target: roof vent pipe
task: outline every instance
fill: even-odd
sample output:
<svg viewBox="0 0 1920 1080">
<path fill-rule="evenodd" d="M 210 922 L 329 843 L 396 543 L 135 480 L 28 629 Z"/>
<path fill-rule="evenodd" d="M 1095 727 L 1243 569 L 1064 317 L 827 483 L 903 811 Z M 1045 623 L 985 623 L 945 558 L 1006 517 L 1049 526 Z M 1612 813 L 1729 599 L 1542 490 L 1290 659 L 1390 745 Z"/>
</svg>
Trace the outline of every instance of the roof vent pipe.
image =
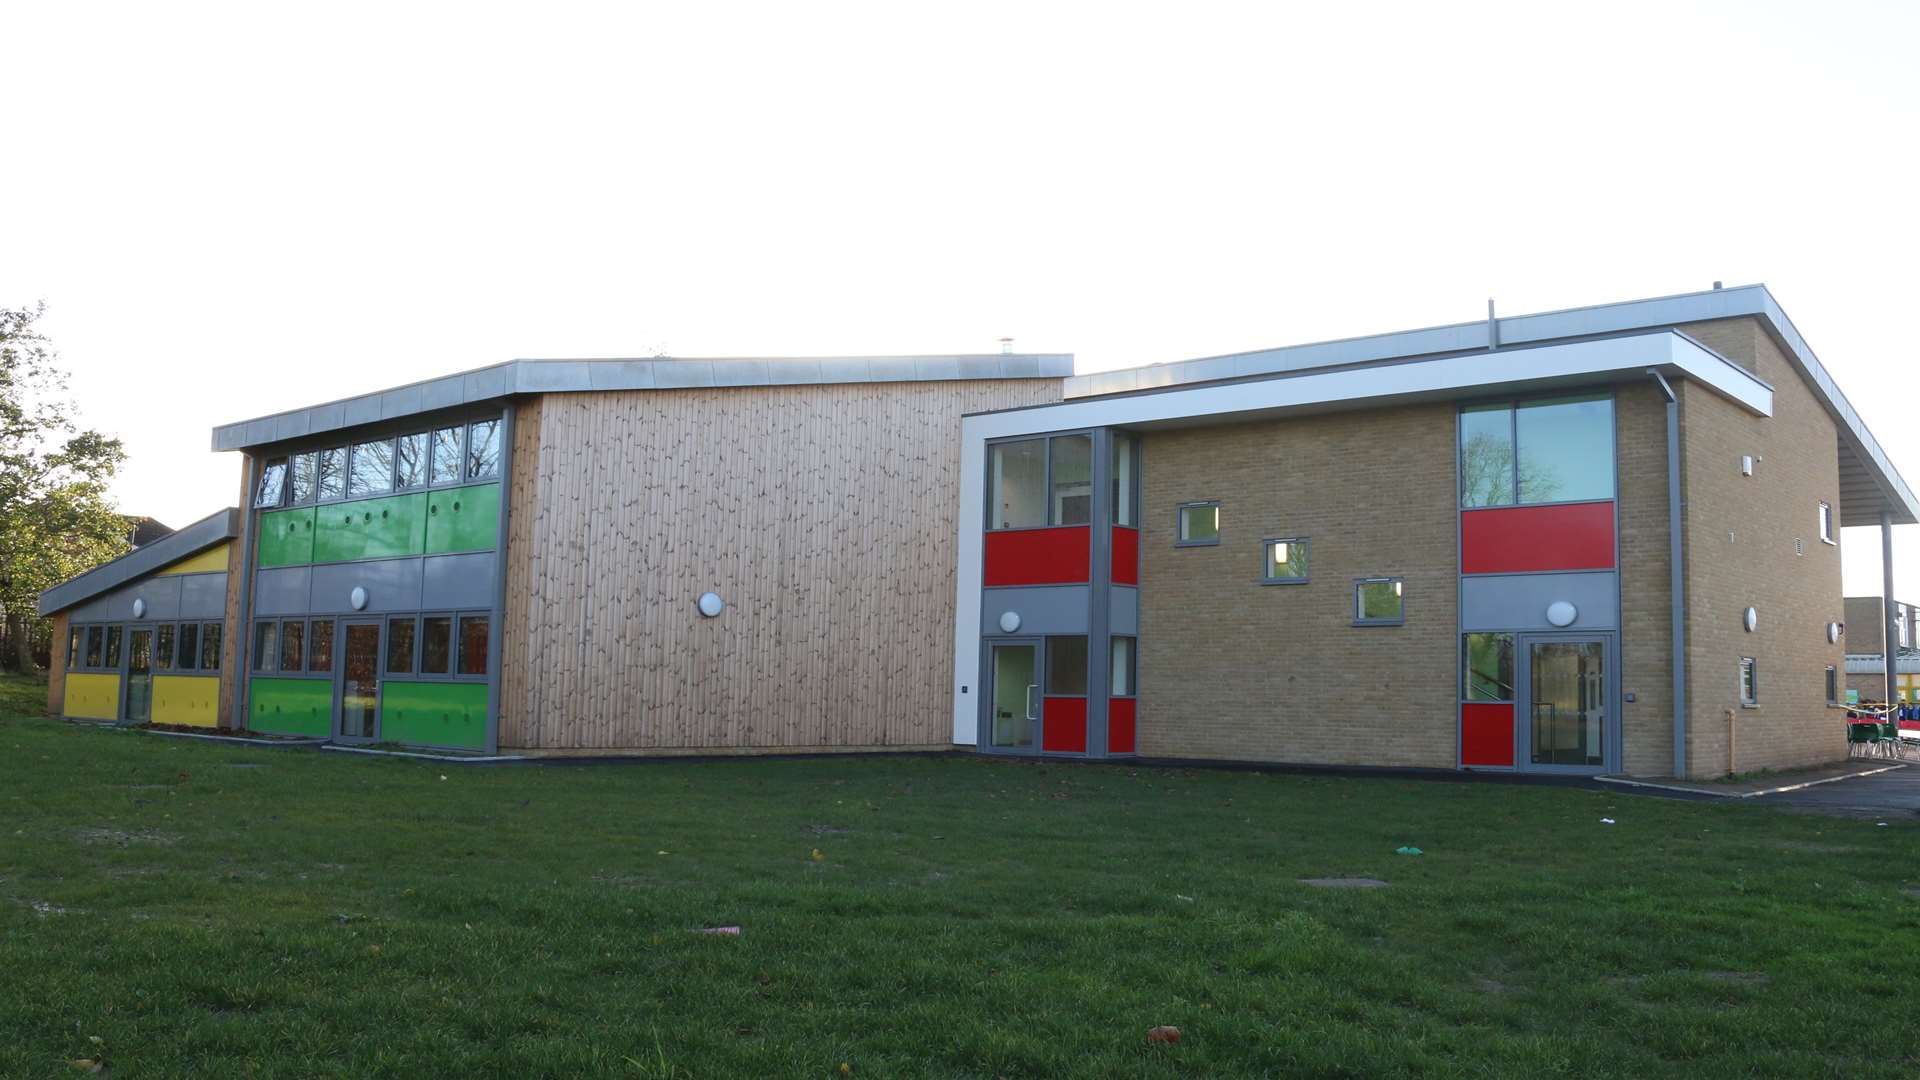
<svg viewBox="0 0 1920 1080">
<path fill-rule="evenodd" d="M 1497 350 L 1499 346 L 1498 324 L 1495 312 L 1494 298 L 1488 298 L 1487 304 L 1488 350 Z"/>
<path fill-rule="evenodd" d="M 1013 351 L 1013 343 L 1014 339 L 1011 337 L 999 337 L 1000 353 L 1003 355 L 1010 355 Z"/>
<path fill-rule="evenodd" d="M 1717 291 L 1722 289 L 1722 282 L 1719 280 L 1715 280 L 1712 285 L 1713 290 Z"/>
</svg>

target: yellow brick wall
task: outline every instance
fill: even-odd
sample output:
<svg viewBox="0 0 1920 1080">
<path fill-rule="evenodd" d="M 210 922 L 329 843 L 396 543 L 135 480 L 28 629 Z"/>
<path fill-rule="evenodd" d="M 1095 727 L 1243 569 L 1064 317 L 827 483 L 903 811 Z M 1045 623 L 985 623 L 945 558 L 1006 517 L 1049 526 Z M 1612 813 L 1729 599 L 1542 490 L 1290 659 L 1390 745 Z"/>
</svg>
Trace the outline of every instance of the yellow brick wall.
<svg viewBox="0 0 1920 1080">
<path fill-rule="evenodd" d="M 1455 408 L 1449 403 L 1151 433 L 1143 440 L 1143 569 L 1139 658 L 1139 750 L 1143 755 L 1452 768 L 1456 761 L 1457 517 L 1454 476 Z M 1400 576 L 1406 580 L 1406 625 L 1352 627 L 1353 577 Z M 1260 585 L 1263 538 L 1311 537 L 1311 583 L 1304 585 Z M 1218 547 L 1174 548 L 1174 518 L 1178 503 L 1220 499 L 1222 542 Z"/>
<path fill-rule="evenodd" d="M 1636 701 L 1619 703 L 1623 737 L 1623 771 L 1631 775 L 1660 776 L 1673 774 L 1671 593 L 1665 397 L 1650 380 L 1618 386 L 1616 393 L 1616 426 L 1621 583 L 1621 694 L 1633 693 Z"/>
</svg>

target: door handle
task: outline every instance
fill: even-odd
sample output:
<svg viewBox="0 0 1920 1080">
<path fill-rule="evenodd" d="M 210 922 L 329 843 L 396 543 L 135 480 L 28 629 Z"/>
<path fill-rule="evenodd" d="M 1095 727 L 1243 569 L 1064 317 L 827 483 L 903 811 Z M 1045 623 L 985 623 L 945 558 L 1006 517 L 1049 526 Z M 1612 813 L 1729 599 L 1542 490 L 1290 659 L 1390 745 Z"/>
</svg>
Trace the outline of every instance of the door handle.
<svg viewBox="0 0 1920 1080">
<path fill-rule="evenodd" d="M 1026 688 L 1026 720 L 1033 721 L 1039 719 L 1039 708 L 1036 692 L 1039 688 L 1038 684 L 1028 684 Z"/>
</svg>

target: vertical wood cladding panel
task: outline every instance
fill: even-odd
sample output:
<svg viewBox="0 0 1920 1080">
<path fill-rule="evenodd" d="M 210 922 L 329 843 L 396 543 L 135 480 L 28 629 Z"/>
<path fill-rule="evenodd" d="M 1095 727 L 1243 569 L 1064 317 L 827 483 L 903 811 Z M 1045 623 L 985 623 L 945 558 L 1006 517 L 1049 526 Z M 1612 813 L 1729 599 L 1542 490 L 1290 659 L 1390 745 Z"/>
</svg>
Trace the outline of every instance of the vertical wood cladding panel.
<svg viewBox="0 0 1920 1080">
<path fill-rule="evenodd" d="M 52 616 L 48 688 L 47 716 L 62 717 L 64 706 L 65 684 L 64 672 L 67 666 L 69 617 L 67 613 L 61 612 Z"/>
<path fill-rule="evenodd" d="M 242 633 L 240 608 L 243 589 L 242 583 L 249 571 L 247 567 L 247 542 L 241 538 L 228 546 L 227 583 L 222 639 L 220 647 L 220 682 L 218 702 L 218 718 L 221 725 L 238 729 L 246 727 L 245 705 L 237 705 L 235 700 L 241 675 L 236 666 L 237 647 Z M 236 504 L 244 515 L 250 512 L 251 498 L 248 482 L 252 458 L 244 453 L 240 455 L 239 500 Z"/>
<path fill-rule="evenodd" d="M 1056 380 L 1003 380 L 549 394 L 520 408 L 512 470 L 500 745 L 521 749 L 683 752 L 948 745 L 962 414 L 1059 400 Z M 694 601 L 711 589 L 728 604 L 718 618 L 702 618 Z"/>
</svg>

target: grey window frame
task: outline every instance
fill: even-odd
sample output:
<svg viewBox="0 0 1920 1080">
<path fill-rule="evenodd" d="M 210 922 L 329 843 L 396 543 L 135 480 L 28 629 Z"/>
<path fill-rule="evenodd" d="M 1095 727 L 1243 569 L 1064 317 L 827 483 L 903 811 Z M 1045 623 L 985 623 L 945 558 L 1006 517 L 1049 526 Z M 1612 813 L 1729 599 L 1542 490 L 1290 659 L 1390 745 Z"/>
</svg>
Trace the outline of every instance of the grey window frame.
<svg viewBox="0 0 1920 1080">
<path fill-rule="evenodd" d="M 1742 707 L 1752 708 L 1759 706 L 1758 687 L 1757 658 L 1749 656 L 1742 656 L 1739 661 L 1737 672 L 1738 693 Z"/>
<path fill-rule="evenodd" d="M 1523 631 L 1494 630 L 1466 630 L 1460 632 L 1459 704 L 1517 704 L 1520 658 L 1520 637 Z M 1510 643 L 1513 679 L 1508 688 L 1508 696 L 1504 698 L 1481 698 L 1472 696 L 1469 674 L 1471 662 L 1471 652 L 1467 644 L 1467 639 L 1476 635 L 1508 638 Z"/>
<path fill-rule="evenodd" d="M 379 675 L 383 680 L 393 674 L 409 679 L 418 677 L 422 644 L 422 617 L 417 613 L 393 613 L 386 616 L 383 628 L 383 649 Z M 393 624 L 405 621 L 412 623 L 412 631 L 409 636 L 408 667 L 405 672 L 393 672 L 389 670 Z"/>
<path fill-rule="evenodd" d="M 1312 561 L 1312 543 L 1310 537 L 1299 536 L 1265 538 L 1261 543 L 1262 563 L 1261 585 L 1304 585 L 1311 583 Z M 1297 577 L 1279 577 L 1269 576 L 1272 565 L 1270 557 L 1273 545 L 1282 543 L 1299 545 L 1305 548 L 1307 555 L 1307 573 Z"/>
<path fill-rule="evenodd" d="M 80 655 L 84 648 L 85 636 L 83 632 L 83 627 L 79 624 L 70 624 L 69 629 L 66 670 L 73 670 L 77 668 Z"/>
<path fill-rule="evenodd" d="M 313 505 L 318 501 L 319 479 L 319 451 L 311 449 L 288 454 L 287 493 L 286 506 L 302 506 Z M 312 495 L 305 498 L 296 498 L 293 481 L 295 460 L 303 458 L 310 459 Z"/>
<path fill-rule="evenodd" d="M 253 509 L 273 509 L 286 505 L 289 488 L 291 455 L 283 455 L 266 459 L 261 468 L 258 487 L 254 493 Z M 276 489 L 270 501 L 267 495 L 268 480 L 277 466 L 279 470 Z"/>
<path fill-rule="evenodd" d="M 1140 502 L 1141 436 L 1135 432 L 1122 428 L 1110 428 L 1109 433 L 1109 525 L 1138 530 L 1142 519 Z M 1117 457 L 1114 453 L 1123 439 L 1125 443 L 1128 466 L 1128 478 L 1125 502 L 1131 511 L 1131 521 L 1119 521 L 1119 512 L 1122 501 L 1113 468 Z"/>
<path fill-rule="evenodd" d="M 125 632 L 123 624 L 111 623 L 105 625 L 106 632 L 103 645 L 102 671 L 118 671 L 125 656 L 124 644 L 129 635 Z"/>
<path fill-rule="evenodd" d="M 201 621 L 199 625 L 198 662 L 197 670 L 203 673 L 220 673 L 224 666 L 221 654 L 224 648 L 224 621 Z M 220 640 L 212 644 L 212 665 L 207 664 L 207 650 L 209 646 L 209 630 Z"/>
<path fill-rule="evenodd" d="M 1455 411 L 1455 467 L 1456 509 L 1464 511 L 1611 502 L 1618 504 L 1620 497 L 1619 467 L 1620 447 L 1618 392 L 1612 387 L 1582 389 L 1575 387 L 1560 393 L 1514 397 L 1497 397 L 1461 402 Z M 1604 398 L 1609 402 L 1612 418 L 1611 440 L 1613 453 L 1612 474 L 1612 493 L 1604 498 L 1580 498 L 1527 502 L 1520 499 L 1520 473 L 1521 447 L 1518 432 L 1518 415 L 1520 406 L 1583 397 Z M 1509 444 L 1512 449 L 1510 485 L 1511 502 L 1468 507 L 1464 501 L 1466 493 L 1462 472 L 1465 463 L 1460 442 L 1460 416 L 1470 409 L 1490 410 L 1494 406 L 1505 407 L 1509 423 Z"/>
<path fill-rule="evenodd" d="M 397 435 L 384 438 L 368 438 L 356 440 L 347 444 L 346 498 L 340 501 L 359 501 L 390 496 L 396 492 L 397 466 Z M 386 476 L 386 486 L 383 490 L 358 494 L 353 494 L 353 486 L 356 462 L 360 456 L 358 452 L 362 446 L 372 446 L 383 442 L 387 445 L 388 453 Z"/>
<path fill-rule="evenodd" d="M 462 618 L 481 618 L 487 621 L 490 646 L 493 635 L 499 632 L 490 609 L 478 608 L 459 609 L 432 609 L 412 613 L 402 612 L 388 613 L 385 617 L 388 622 L 395 619 L 412 617 L 415 622 L 413 653 L 413 671 L 394 680 L 405 681 L 484 683 L 490 679 L 489 673 L 459 674 L 460 622 Z M 444 618 L 449 619 L 448 668 L 447 672 L 427 672 L 423 670 L 425 655 L 425 623 L 428 618 Z M 386 678 L 382 653 L 382 678 Z"/>
<path fill-rule="evenodd" d="M 1834 510 L 1832 504 L 1823 500 L 1818 503 L 1818 525 L 1819 537 L 1822 542 L 1832 546 L 1837 546 Z"/>
<path fill-rule="evenodd" d="M 153 626 L 153 639 L 150 668 L 151 673 L 156 675 L 176 670 L 175 657 L 178 640 L 178 623 L 158 623 Z M 161 647 L 164 634 L 165 650 Z"/>
<path fill-rule="evenodd" d="M 1825 674 L 1826 704 L 1838 704 L 1840 700 L 1840 693 L 1838 671 L 1836 665 L 1826 665 L 1824 670 Z"/>
<path fill-rule="evenodd" d="M 102 670 L 102 660 L 105 654 L 105 624 L 86 624 L 87 634 L 83 639 L 83 663 L 80 669 L 89 671 Z M 96 633 L 100 636 L 97 649 L 92 639 Z"/>
<path fill-rule="evenodd" d="M 987 471 L 983 477 L 983 514 L 986 532 L 1010 532 L 1051 528 L 1091 528 L 1096 524 L 1090 517 L 1088 522 L 1065 526 L 1054 520 L 1053 489 L 1053 440 L 1057 438 L 1082 436 L 1090 438 L 1097 429 L 1090 427 L 1048 433 L 1003 437 L 987 441 L 984 448 L 986 456 L 984 464 Z M 992 454 L 996 447 L 1026 442 L 1039 442 L 1043 444 L 1042 452 L 1043 474 L 1041 495 L 1043 502 L 1042 524 L 1037 525 L 1024 525 L 1001 527 L 994 524 L 995 520 L 991 474 Z"/>
<path fill-rule="evenodd" d="M 1086 633 L 1074 634 L 1055 634 L 1043 635 L 1044 648 L 1039 675 L 1042 698 L 1087 699 L 1091 698 L 1093 665 L 1093 635 Z M 1083 686 L 1079 692 L 1056 692 L 1053 688 L 1053 667 L 1055 656 L 1053 644 L 1057 640 L 1078 640 L 1084 643 L 1082 670 Z"/>
<path fill-rule="evenodd" d="M 1401 576 L 1373 576 L 1352 579 L 1351 606 L 1350 610 L 1353 616 L 1352 626 L 1404 626 L 1406 612 L 1405 579 Z M 1370 584 L 1396 584 L 1401 585 L 1398 594 L 1400 604 L 1398 616 L 1389 619 L 1375 618 L 1364 618 L 1361 614 L 1361 587 Z"/>
<path fill-rule="evenodd" d="M 1138 673 L 1139 669 L 1139 638 L 1137 634 L 1109 634 L 1109 647 L 1108 700 L 1136 700 L 1139 693 Z M 1113 671 L 1111 655 L 1114 643 L 1122 640 L 1130 642 L 1128 649 L 1127 678 L 1128 691 L 1124 693 L 1115 692 L 1112 688 Z"/>
<path fill-rule="evenodd" d="M 337 616 L 318 617 L 310 615 L 302 619 L 287 619 L 288 623 L 304 623 L 303 634 L 303 665 L 300 675 L 331 680 L 335 674 L 334 655 L 338 647 Z M 324 651 L 327 667 L 323 670 L 315 670 L 314 658 L 322 653 L 314 648 L 315 626 L 329 625 L 327 647 Z"/>
<path fill-rule="evenodd" d="M 411 431 L 393 436 L 393 484 L 391 490 L 395 493 L 425 490 L 432 487 L 431 478 L 432 429 L 423 431 Z M 422 449 L 419 464 L 422 481 L 417 484 L 401 485 L 401 456 L 399 452 L 402 441 L 416 437 L 422 439 Z"/>
<path fill-rule="evenodd" d="M 1175 509 L 1174 535 L 1176 548 L 1220 546 L 1221 542 L 1221 526 L 1216 514 L 1216 535 L 1209 539 L 1190 540 L 1182 537 L 1184 514 L 1189 509 L 1212 507 L 1217 511 L 1223 506 L 1220 499 L 1190 501 L 1179 503 Z"/>
<path fill-rule="evenodd" d="M 459 484 L 481 483 L 499 479 L 499 469 L 505 454 L 505 445 L 497 446 L 491 471 L 483 475 L 470 475 L 473 447 L 473 429 L 477 426 L 490 423 L 494 425 L 494 438 L 504 439 L 505 427 L 498 415 L 466 421 L 461 426 L 461 444 L 462 452 Z"/>
</svg>

